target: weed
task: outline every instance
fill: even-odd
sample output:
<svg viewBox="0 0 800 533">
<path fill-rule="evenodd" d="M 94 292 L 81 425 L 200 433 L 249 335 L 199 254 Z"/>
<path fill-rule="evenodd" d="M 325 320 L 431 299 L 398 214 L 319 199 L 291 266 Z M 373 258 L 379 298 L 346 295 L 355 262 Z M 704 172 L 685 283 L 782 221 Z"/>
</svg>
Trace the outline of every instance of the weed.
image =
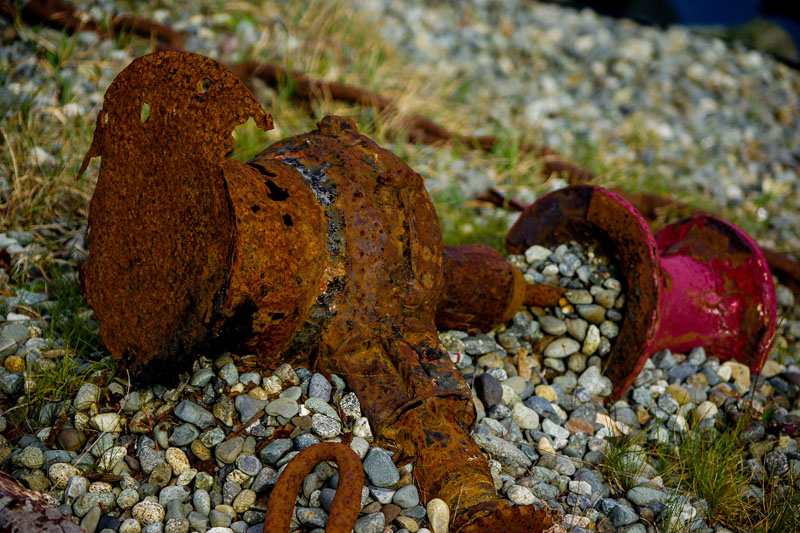
<svg viewBox="0 0 800 533">
<path fill-rule="evenodd" d="M 49 308 L 50 316 L 50 326 L 49 337 L 63 341 L 67 349 L 79 356 L 84 356 L 97 350 L 101 343 L 97 327 L 90 318 L 90 313 L 88 305 L 80 292 L 79 282 L 76 276 L 65 274 L 55 271 L 48 283 L 46 289 L 50 299 L 55 303 Z"/>
<path fill-rule="evenodd" d="M 608 438 L 603 461 L 600 466 L 603 474 L 612 484 L 618 492 L 624 492 L 637 485 L 643 472 L 648 464 L 648 456 L 644 447 L 647 435 L 644 431 L 636 432 L 632 432 Z"/>
</svg>

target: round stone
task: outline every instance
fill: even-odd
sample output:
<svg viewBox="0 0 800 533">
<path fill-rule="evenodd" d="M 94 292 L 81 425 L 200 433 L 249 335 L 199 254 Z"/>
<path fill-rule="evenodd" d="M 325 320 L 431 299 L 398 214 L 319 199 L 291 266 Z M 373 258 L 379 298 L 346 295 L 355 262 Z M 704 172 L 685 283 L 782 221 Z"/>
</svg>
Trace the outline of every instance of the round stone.
<svg viewBox="0 0 800 533">
<path fill-rule="evenodd" d="M 567 327 L 565 322 L 552 315 L 545 315 L 537 319 L 543 331 L 549 335 L 560 336 L 567 332 Z"/>
<path fill-rule="evenodd" d="M 146 526 L 153 523 L 162 521 L 165 515 L 165 510 L 163 506 L 154 500 L 147 499 L 134 505 L 132 512 L 132 516 L 142 525 Z"/>
<path fill-rule="evenodd" d="M 121 491 L 117 497 L 117 504 L 122 510 L 128 509 L 134 506 L 139 500 L 139 492 L 132 488 L 128 488 Z"/>
<path fill-rule="evenodd" d="M 398 489 L 394 494 L 391 502 L 404 509 L 409 509 L 419 505 L 419 496 L 418 489 L 412 483 Z"/>
<path fill-rule="evenodd" d="M 600 324 L 605 320 L 606 310 L 602 305 L 590 304 L 588 305 L 577 305 L 576 310 L 581 317 L 593 324 Z"/>
<path fill-rule="evenodd" d="M 359 518 L 353 528 L 353 533 L 380 533 L 384 530 L 385 520 L 384 514 L 380 512 L 376 512 L 365 515 Z"/>
<path fill-rule="evenodd" d="M 524 486 L 514 484 L 508 488 L 506 495 L 515 505 L 530 505 L 536 502 L 537 498 L 530 489 Z"/>
<path fill-rule="evenodd" d="M 99 401 L 101 394 L 101 389 L 92 383 L 85 383 L 79 389 L 73 401 L 73 406 L 78 410 L 87 409 Z"/>
<path fill-rule="evenodd" d="M 383 448 L 375 447 L 369 451 L 364 461 L 364 470 L 372 484 L 378 487 L 388 487 L 398 482 L 400 478 L 400 474 L 388 453 Z"/>
<path fill-rule="evenodd" d="M 514 405 L 511 411 L 511 419 L 518 424 L 521 429 L 537 429 L 539 426 L 539 415 L 532 409 L 520 402 Z"/>
<path fill-rule="evenodd" d="M 120 523 L 119 533 L 141 533 L 141 526 L 137 520 L 133 518 L 128 518 Z"/>
<path fill-rule="evenodd" d="M 445 502 L 438 498 L 433 498 L 428 503 L 426 507 L 428 517 L 433 533 L 448 533 L 449 519 L 450 517 L 449 508 Z"/>
<path fill-rule="evenodd" d="M 567 333 L 581 343 L 584 340 L 588 326 L 588 323 L 584 320 L 580 318 L 565 318 L 564 322 L 565 322 L 567 329 Z"/>
<path fill-rule="evenodd" d="M 340 422 L 322 414 L 313 414 L 312 419 L 311 430 L 322 439 L 329 439 L 341 434 L 341 424 Z"/>
<path fill-rule="evenodd" d="M 554 340 L 547 345 L 544 350 L 544 356 L 547 358 L 559 358 L 557 359 L 565 358 L 577 352 L 581 347 L 579 343 L 572 338 L 564 336 Z"/>
<path fill-rule="evenodd" d="M 268 415 L 277 416 L 281 416 L 287 419 L 290 419 L 296 415 L 299 411 L 299 407 L 296 400 L 293 400 L 289 398 L 277 398 L 271 402 L 266 406 L 265 411 Z"/>
<path fill-rule="evenodd" d="M 40 448 L 33 446 L 27 446 L 19 453 L 13 457 L 12 462 L 15 466 L 33 469 L 40 468 L 44 462 L 44 454 Z"/>
<path fill-rule="evenodd" d="M 232 505 L 235 511 L 239 513 L 243 513 L 249 509 L 255 502 L 256 498 L 256 494 L 253 490 L 243 489 L 234 499 Z"/>
<path fill-rule="evenodd" d="M 67 484 L 72 476 L 79 476 L 83 473 L 79 469 L 72 465 L 67 463 L 53 463 L 48 470 L 48 477 L 53 484 L 53 488 L 60 489 L 66 488 Z"/>
<path fill-rule="evenodd" d="M 215 424 L 215 417 L 211 412 L 191 401 L 184 400 L 175 407 L 174 412 L 175 416 L 184 421 L 203 429 L 209 428 Z"/>
<path fill-rule="evenodd" d="M 166 450 L 165 459 L 170 466 L 174 475 L 179 475 L 190 468 L 189 460 L 184 451 L 179 448 L 171 447 Z"/>
<path fill-rule="evenodd" d="M 584 355 L 590 356 L 596 352 L 599 347 L 601 341 L 601 337 L 599 329 L 596 325 L 593 324 L 588 327 L 581 350 Z"/>
<path fill-rule="evenodd" d="M 240 436 L 236 436 L 217 445 L 215 451 L 215 455 L 217 459 L 226 464 L 230 464 L 234 462 L 241 453 L 244 445 L 244 438 Z"/>
</svg>

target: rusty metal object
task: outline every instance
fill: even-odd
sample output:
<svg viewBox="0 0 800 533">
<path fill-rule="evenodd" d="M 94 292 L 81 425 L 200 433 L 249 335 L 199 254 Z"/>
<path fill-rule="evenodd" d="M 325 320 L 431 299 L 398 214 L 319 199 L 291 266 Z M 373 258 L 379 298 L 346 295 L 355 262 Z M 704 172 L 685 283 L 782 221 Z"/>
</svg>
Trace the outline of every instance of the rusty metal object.
<svg viewBox="0 0 800 533">
<path fill-rule="evenodd" d="M 267 533 L 284 533 L 290 530 L 290 523 L 297 496 L 305 478 L 316 464 L 322 461 L 335 461 L 339 469 L 339 484 L 331 507 L 337 511 L 331 514 L 325 528 L 327 533 L 350 533 L 361 509 L 361 498 L 364 475 L 361 459 L 347 444 L 331 442 L 323 442 L 304 449 L 290 461 L 282 472 L 270 495 L 265 516 L 263 531 Z"/>
<path fill-rule="evenodd" d="M 359 397 L 376 436 L 401 450 L 399 457 L 417 462 L 418 483 L 424 498 L 441 497 L 457 512 L 456 523 L 466 532 L 478 520 L 485 531 L 506 531 L 503 521 L 512 517 L 529 531 L 538 531 L 553 523 L 548 511 L 504 506 L 497 498 L 487 461 L 468 432 L 476 420 L 471 392 L 439 341 L 433 316 L 463 302 L 458 297 L 440 303 L 445 288 L 441 234 L 433 205 L 418 174 L 390 152 L 358 133 L 352 120 L 328 116 L 318 124 L 319 130 L 279 141 L 245 164 L 225 159 L 233 127 L 252 115 L 263 128 L 271 121 L 239 81 L 213 61 L 188 53 L 163 52 L 135 60 L 110 86 L 88 157 L 102 155 L 99 181 L 90 208 L 90 255 L 83 273 L 85 293 L 101 325 L 101 335 L 112 354 L 139 376 L 162 381 L 169 378 L 164 369 L 186 369 L 197 351 L 214 343 L 255 353 L 265 370 L 288 362 L 342 375 Z M 477 255 L 500 264 L 484 280 L 507 279 L 492 301 L 499 305 L 484 312 L 503 318 L 520 305 L 527 292 L 519 272 L 485 250 Z M 448 264 L 457 265 L 465 279 L 471 268 L 485 268 L 485 262 L 470 266 L 471 248 L 452 248 Z M 150 117 L 143 124 L 138 113 L 144 101 L 150 104 Z M 470 317 L 477 324 L 488 323 L 478 311 Z"/>
<path fill-rule="evenodd" d="M 775 330 L 775 294 L 767 263 L 756 244 L 742 230 L 722 220 L 708 216 L 697 216 L 667 225 L 655 238 L 640 213 L 616 194 L 595 186 L 573 186 L 545 195 L 525 210 L 507 235 L 506 243 L 510 253 L 521 253 L 532 244 L 550 245 L 575 240 L 601 249 L 618 263 L 623 276 L 626 305 L 625 317 L 611 352 L 604 359 L 604 372 L 614 385 L 615 396 L 630 386 L 651 354 L 666 347 L 681 352 L 701 345 L 712 355 L 725 359 L 733 358 L 749 365 L 754 372 L 759 370 L 769 353 Z"/>
<path fill-rule="evenodd" d="M 445 246 L 443 252 L 445 284 L 442 300 L 438 306 L 435 318 L 436 325 L 442 329 L 477 330 L 487 331 L 495 325 L 510 320 L 523 305 L 555 306 L 566 290 L 560 287 L 526 283 L 521 271 L 510 263 L 497 251 L 487 245 Z"/>
</svg>

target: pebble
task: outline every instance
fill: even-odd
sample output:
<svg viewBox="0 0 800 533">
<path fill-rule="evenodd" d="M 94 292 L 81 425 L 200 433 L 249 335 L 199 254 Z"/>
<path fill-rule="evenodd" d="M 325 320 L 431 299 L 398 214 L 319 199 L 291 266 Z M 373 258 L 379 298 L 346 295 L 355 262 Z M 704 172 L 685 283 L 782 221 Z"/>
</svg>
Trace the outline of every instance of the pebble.
<svg viewBox="0 0 800 533">
<path fill-rule="evenodd" d="M 364 461 L 364 470 L 370 482 L 377 487 L 388 487 L 397 483 L 400 479 L 400 474 L 388 453 L 383 448 L 375 447 L 370 449 Z"/>
<path fill-rule="evenodd" d="M 380 533 L 384 530 L 385 520 L 384 514 L 380 512 L 376 512 L 361 517 L 357 520 L 353 530 L 354 533 Z"/>
<path fill-rule="evenodd" d="M 240 436 L 236 436 L 217 445 L 215 449 L 215 457 L 224 464 L 231 464 L 238 458 L 242 451 L 244 444 L 244 438 Z"/>
<path fill-rule="evenodd" d="M 434 498 L 429 500 L 426 507 L 428 520 L 430 522 L 433 533 L 448 533 L 450 514 L 449 508 L 445 502 L 438 498 Z"/>
<path fill-rule="evenodd" d="M 581 345 L 573 339 L 568 337 L 561 337 L 556 339 L 547 345 L 544 350 L 544 356 L 550 358 L 564 358 L 569 356 L 581 349 Z"/>
<path fill-rule="evenodd" d="M 215 424 L 215 418 L 213 414 L 206 409 L 189 400 L 183 400 L 175 407 L 174 412 L 175 416 L 184 421 L 202 429 L 207 429 Z"/>
</svg>

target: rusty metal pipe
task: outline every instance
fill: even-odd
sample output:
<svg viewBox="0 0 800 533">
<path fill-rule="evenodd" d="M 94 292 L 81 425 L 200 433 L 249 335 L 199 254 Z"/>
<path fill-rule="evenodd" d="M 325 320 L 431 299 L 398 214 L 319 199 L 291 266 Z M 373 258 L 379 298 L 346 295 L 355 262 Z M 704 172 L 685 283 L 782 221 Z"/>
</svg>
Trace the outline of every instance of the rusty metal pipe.
<svg viewBox="0 0 800 533">
<path fill-rule="evenodd" d="M 400 449 L 399 457 L 416 462 L 417 480 L 424 498 L 439 497 L 460 512 L 459 527 L 468 532 L 477 523 L 486 531 L 507 531 L 504 522 L 512 517 L 528 531 L 541 531 L 553 523 L 553 514 L 531 508 L 507 508 L 495 495 L 488 462 L 468 433 L 476 418 L 470 390 L 439 341 L 433 317 L 449 305 L 461 305 L 462 296 L 441 304 L 444 285 L 442 236 L 433 206 L 419 175 L 391 153 L 358 132 L 352 120 L 326 116 L 315 131 L 276 142 L 246 164 L 226 159 L 232 129 L 252 115 L 263 129 L 272 121 L 242 84 L 212 60 L 188 53 L 162 52 L 134 60 L 110 85 L 83 168 L 92 156 L 102 156 L 98 185 L 90 205 L 89 230 L 90 254 L 82 275 L 85 294 L 101 325 L 101 334 L 110 352 L 138 377 L 162 381 L 188 367 L 197 352 L 213 344 L 254 353 L 265 370 L 287 362 L 341 375 L 358 395 L 377 438 Z M 529 291 L 518 283 L 521 276 L 497 254 L 463 247 L 450 255 L 464 280 L 488 267 L 487 283 L 499 277 L 509 282 L 498 287 L 487 316 L 503 318 L 516 309 Z M 474 324 L 489 324 L 487 318 L 474 311 L 470 316 Z M 150 107 L 149 118 L 140 112 L 144 102 Z"/>
<path fill-rule="evenodd" d="M 640 213 L 616 194 L 596 186 L 574 186 L 550 193 L 528 207 L 508 233 L 506 242 L 509 253 L 521 253 L 532 244 L 551 245 L 574 240 L 600 248 L 618 263 L 623 276 L 626 310 L 620 332 L 604 362 L 606 376 L 613 382 L 616 396 L 628 388 L 652 353 L 667 348 L 680 352 L 701 346 L 711 355 L 748 364 L 754 373 L 760 369 L 769 353 L 775 332 L 776 306 L 774 287 L 766 260 L 755 242 L 744 232 L 732 224 L 711 216 L 696 216 L 670 224 L 654 236 Z"/>
</svg>

